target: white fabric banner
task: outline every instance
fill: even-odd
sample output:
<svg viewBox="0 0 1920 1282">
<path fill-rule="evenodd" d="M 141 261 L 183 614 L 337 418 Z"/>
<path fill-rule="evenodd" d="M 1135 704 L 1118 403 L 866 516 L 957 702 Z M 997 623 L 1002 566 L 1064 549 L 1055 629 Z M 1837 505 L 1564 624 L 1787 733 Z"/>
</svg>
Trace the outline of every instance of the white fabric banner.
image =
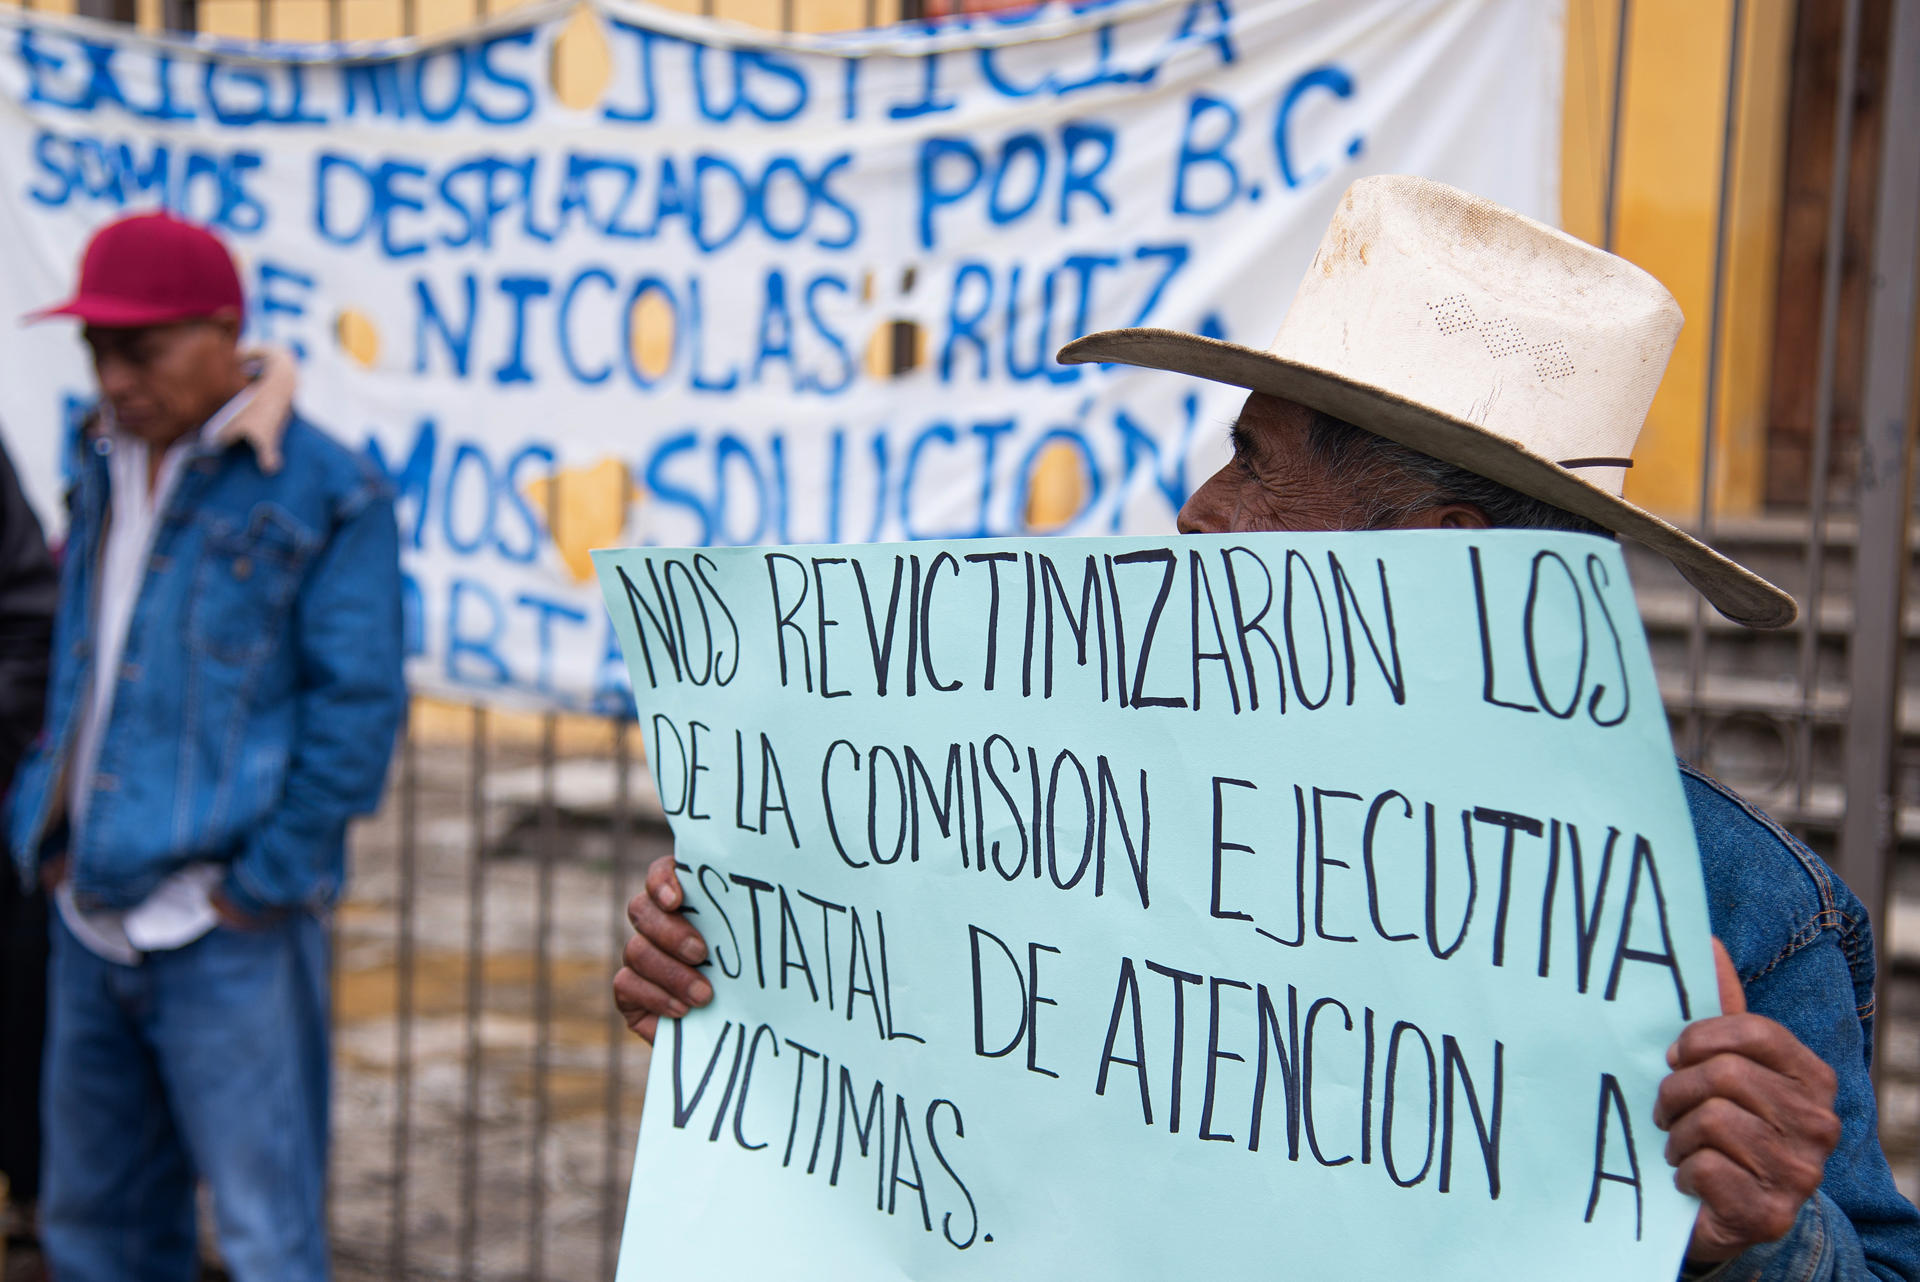
<svg viewBox="0 0 1920 1282">
<path fill-rule="evenodd" d="M 626 676 L 585 555 L 594 546 L 853 541 L 1030 533 L 1164 533 L 1184 496 L 1220 461 L 1238 394 L 1172 375 L 1053 364 L 1058 346 L 1086 330 L 1148 323 L 1266 344 L 1345 185 L 1366 172 L 1407 171 L 1451 182 L 1550 221 L 1557 217 L 1563 5 L 1532 0 L 1150 0 L 1072 5 L 847 36 L 785 37 L 604 0 L 594 8 L 531 7 L 447 41 L 320 47 L 160 40 L 102 25 L 0 10 L 0 315 L 16 317 L 65 295 L 87 234 L 112 217 L 161 204 L 222 231 L 241 262 L 254 338 L 291 347 L 303 361 L 299 408 L 394 477 L 408 574 L 411 675 L 419 692 L 524 706 L 610 711 L 627 706 Z M 92 396 L 83 349 L 68 324 L 20 330 L 0 350 L 0 424 L 36 504 L 57 529 L 63 440 Z"/>
</svg>

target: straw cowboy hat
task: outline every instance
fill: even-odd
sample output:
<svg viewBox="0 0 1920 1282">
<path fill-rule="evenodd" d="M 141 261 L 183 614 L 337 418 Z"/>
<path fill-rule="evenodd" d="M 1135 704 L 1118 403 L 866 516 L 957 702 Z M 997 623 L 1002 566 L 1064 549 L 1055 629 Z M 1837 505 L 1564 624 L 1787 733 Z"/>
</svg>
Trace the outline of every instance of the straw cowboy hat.
<svg viewBox="0 0 1920 1282">
<path fill-rule="evenodd" d="M 1271 347 L 1265 351 L 1168 329 L 1134 328 L 1090 334 L 1063 347 L 1059 361 L 1119 363 L 1190 374 L 1297 402 L 1596 522 L 1665 556 L 1723 615 L 1748 626 L 1771 629 L 1792 623 L 1798 610 L 1789 594 L 1621 496 L 1632 451 L 1684 320 L 1669 291 L 1644 270 L 1552 228 L 1445 184 L 1400 175 L 1358 180 L 1348 189 Z"/>
</svg>

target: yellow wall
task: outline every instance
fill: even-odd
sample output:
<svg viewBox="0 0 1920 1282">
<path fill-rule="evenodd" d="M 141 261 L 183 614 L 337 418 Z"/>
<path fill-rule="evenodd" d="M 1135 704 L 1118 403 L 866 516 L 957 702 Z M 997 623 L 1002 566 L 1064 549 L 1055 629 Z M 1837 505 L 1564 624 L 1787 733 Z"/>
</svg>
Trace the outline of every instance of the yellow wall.
<svg viewBox="0 0 1920 1282">
<path fill-rule="evenodd" d="M 1652 273 L 1674 294 L 1688 320 L 1644 431 L 1627 487 L 1629 498 L 1686 522 L 1696 518 L 1701 484 L 1712 283 L 1733 0 L 1639 0 L 1631 6 L 1617 191 L 1615 250 Z M 1791 0 L 1749 0 L 1745 7 L 1720 348 L 1719 401 L 1714 428 L 1714 507 L 1719 515 L 1749 514 L 1760 507 L 1794 5 Z M 1563 116 L 1563 222 L 1568 231 L 1597 243 L 1601 240 L 1619 0 L 1569 0 L 1565 112 Z"/>
</svg>

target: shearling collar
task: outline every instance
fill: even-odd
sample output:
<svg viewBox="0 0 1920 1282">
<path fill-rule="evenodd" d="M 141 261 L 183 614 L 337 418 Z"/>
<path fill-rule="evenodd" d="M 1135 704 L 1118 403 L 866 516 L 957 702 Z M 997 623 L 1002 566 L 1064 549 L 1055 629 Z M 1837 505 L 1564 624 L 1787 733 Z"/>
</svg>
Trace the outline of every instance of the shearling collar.
<svg viewBox="0 0 1920 1282">
<path fill-rule="evenodd" d="M 253 447 L 259 467 L 268 475 L 276 474 L 283 462 L 282 445 L 297 385 L 297 365 L 289 353 L 275 346 L 248 350 L 243 356 L 254 375 L 251 400 L 216 432 L 213 443 L 221 447 L 243 440 Z"/>
</svg>

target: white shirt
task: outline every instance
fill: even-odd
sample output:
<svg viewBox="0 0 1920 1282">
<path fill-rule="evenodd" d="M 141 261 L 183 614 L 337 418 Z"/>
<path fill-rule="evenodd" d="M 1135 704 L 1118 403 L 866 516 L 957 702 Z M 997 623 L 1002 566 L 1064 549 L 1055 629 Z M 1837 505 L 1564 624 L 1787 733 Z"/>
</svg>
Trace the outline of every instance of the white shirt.
<svg viewBox="0 0 1920 1282">
<path fill-rule="evenodd" d="M 155 532 L 195 442 L 210 438 L 245 407 L 254 392 L 249 387 L 226 404 L 206 425 L 169 447 L 149 486 L 150 447 L 144 441 L 114 429 L 106 436 L 112 505 L 98 565 L 92 681 L 83 703 L 69 767 L 67 801 L 72 847 L 77 847 L 85 825 L 101 744 L 110 720 L 128 628 L 145 582 Z M 57 888 L 56 899 L 65 924 L 86 947 L 105 959 L 126 965 L 138 964 L 141 953 L 182 947 L 209 932 L 219 920 L 210 896 L 226 872 L 221 864 L 202 862 L 187 865 L 162 882 L 143 902 L 128 911 L 81 911 L 73 898 L 70 879 Z"/>
</svg>

